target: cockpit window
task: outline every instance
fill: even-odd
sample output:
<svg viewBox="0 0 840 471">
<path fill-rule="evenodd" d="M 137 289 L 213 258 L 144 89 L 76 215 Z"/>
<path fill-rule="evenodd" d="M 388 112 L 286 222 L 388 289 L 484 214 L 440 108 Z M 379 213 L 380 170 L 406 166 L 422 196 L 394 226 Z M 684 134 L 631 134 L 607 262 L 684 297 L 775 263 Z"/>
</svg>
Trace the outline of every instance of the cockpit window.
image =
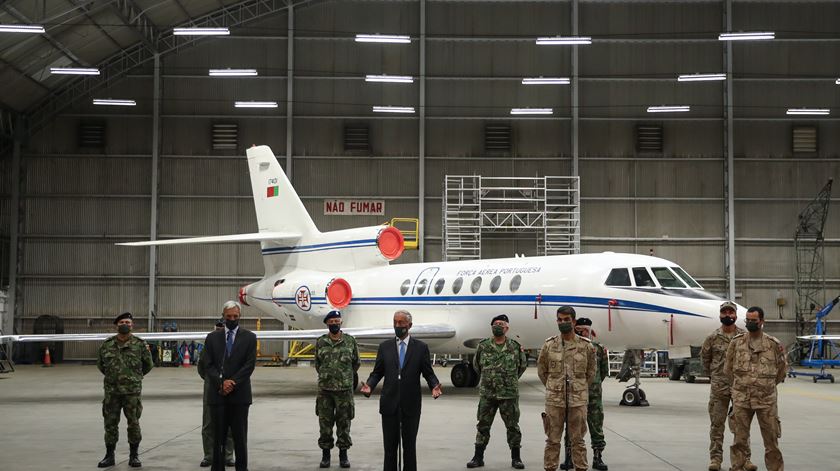
<svg viewBox="0 0 840 471">
<path fill-rule="evenodd" d="M 656 286 L 653 280 L 645 267 L 634 267 L 632 270 L 636 286 L 639 287 L 656 287 Z"/>
<path fill-rule="evenodd" d="M 680 267 L 671 267 L 684 282 L 690 287 L 695 288 L 702 289 L 702 286 L 700 285 L 689 275 Z"/>
<path fill-rule="evenodd" d="M 678 277 L 666 267 L 652 267 L 651 269 L 659 282 L 660 285 L 664 288 L 687 288 Z"/>
<path fill-rule="evenodd" d="M 628 269 L 624 268 L 616 268 L 611 271 L 607 279 L 605 284 L 608 286 L 631 286 L 631 280 L 629 274 Z"/>
</svg>

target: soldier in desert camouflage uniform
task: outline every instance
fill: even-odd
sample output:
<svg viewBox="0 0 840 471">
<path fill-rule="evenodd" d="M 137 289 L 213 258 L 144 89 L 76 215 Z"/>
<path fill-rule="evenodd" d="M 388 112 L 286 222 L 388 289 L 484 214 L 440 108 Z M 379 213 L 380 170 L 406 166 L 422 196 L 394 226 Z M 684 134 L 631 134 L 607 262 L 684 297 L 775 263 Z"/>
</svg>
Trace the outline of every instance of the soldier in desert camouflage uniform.
<svg viewBox="0 0 840 471">
<path fill-rule="evenodd" d="M 132 335 L 133 319 L 131 313 L 123 313 L 115 318 L 114 323 L 117 327 L 118 334 L 107 339 L 99 349 L 97 367 L 104 376 L 104 387 L 103 412 L 105 431 L 106 456 L 97 464 L 101 468 L 114 466 L 115 460 L 114 453 L 119 434 L 118 429 L 121 411 L 126 416 L 128 437 L 130 448 L 129 466 L 134 467 L 142 467 L 139 457 L 139 444 L 142 438 L 139 421 L 142 411 L 141 391 L 143 377 L 152 370 L 153 363 L 149 348 L 145 341 Z"/>
<path fill-rule="evenodd" d="M 336 444 L 340 450 L 339 457 L 340 467 L 349 469 L 350 463 L 346 452 L 352 444 L 350 433 L 351 421 L 354 417 L 354 401 L 353 396 L 356 385 L 355 374 L 361 364 L 356 339 L 348 334 L 341 332 L 341 312 L 331 310 L 325 317 L 324 321 L 330 331 L 318 339 L 315 345 L 315 367 L 318 374 L 318 383 L 319 391 L 316 401 L 316 413 L 319 418 L 320 435 L 318 443 L 322 451 L 321 468 L 328 468 L 330 464 L 330 450 L 334 447 L 333 426 L 336 427 Z"/>
<path fill-rule="evenodd" d="M 527 358 L 521 345 L 516 341 L 506 336 L 509 326 L 509 318 L 505 314 L 494 317 L 491 322 L 492 337 L 483 340 L 478 344 L 474 359 L 474 368 L 481 377 L 480 390 L 480 398 L 477 411 L 477 432 L 475 446 L 475 454 L 471 461 L 467 463 L 467 468 L 484 467 L 484 452 L 489 441 L 491 427 L 498 409 L 507 429 L 507 439 L 511 452 L 511 466 L 516 469 L 524 469 L 520 454 L 521 440 L 521 433 L 518 423 L 520 417 L 518 380 L 527 368 Z"/>
</svg>

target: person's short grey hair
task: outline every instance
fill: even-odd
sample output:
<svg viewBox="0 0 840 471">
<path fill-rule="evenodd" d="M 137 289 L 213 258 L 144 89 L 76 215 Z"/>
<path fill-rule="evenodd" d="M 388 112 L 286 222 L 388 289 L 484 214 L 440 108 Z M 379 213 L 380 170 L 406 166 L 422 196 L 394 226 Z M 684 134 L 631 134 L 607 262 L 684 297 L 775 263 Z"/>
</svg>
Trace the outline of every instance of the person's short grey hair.
<svg viewBox="0 0 840 471">
<path fill-rule="evenodd" d="M 226 310 L 235 308 L 239 310 L 241 314 L 242 309 L 240 303 L 237 302 L 232 300 L 228 300 L 230 301 L 226 301 L 223 305 L 223 311 Z"/>
<path fill-rule="evenodd" d="M 409 323 L 413 323 L 411 314 L 409 311 L 400 309 L 402 310 L 397 310 L 394 314 L 394 318 L 398 315 L 404 315 L 407 319 Z"/>
</svg>

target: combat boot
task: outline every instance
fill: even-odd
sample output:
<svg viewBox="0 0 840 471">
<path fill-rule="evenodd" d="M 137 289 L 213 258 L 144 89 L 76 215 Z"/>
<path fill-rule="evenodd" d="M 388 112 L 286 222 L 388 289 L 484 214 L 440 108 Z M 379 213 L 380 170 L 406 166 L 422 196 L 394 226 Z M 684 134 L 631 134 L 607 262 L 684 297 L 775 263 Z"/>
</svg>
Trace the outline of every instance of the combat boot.
<svg viewBox="0 0 840 471">
<path fill-rule="evenodd" d="M 570 449 L 569 451 L 568 447 L 566 450 L 565 459 L 564 463 L 560 464 L 560 469 L 565 470 L 574 470 L 574 466 L 572 461 Z"/>
<path fill-rule="evenodd" d="M 708 470 L 711 471 L 720 471 L 721 469 L 721 464 L 716 461 L 711 461 L 708 467 Z"/>
<path fill-rule="evenodd" d="M 484 466 L 484 455 L 485 447 L 480 445 L 475 445 L 475 450 L 474 457 L 466 465 L 467 468 L 475 468 Z"/>
<path fill-rule="evenodd" d="M 524 469 L 525 467 L 524 463 L 521 461 L 520 448 L 511 448 L 511 466 L 515 469 Z"/>
<path fill-rule="evenodd" d="M 602 450 L 593 450 L 593 461 L 592 468 L 596 470 L 603 471 L 608 471 L 608 466 L 603 462 L 602 457 Z"/>
<path fill-rule="evenodd" d="M 347 452 L 349 450 L 345 449 L 340 449 L 339 458 L 340 467 L 343 468 L 350 468 L 350 464 Z"/>
<path fill-rule="evenodd" d="M 743 467 L 745 471 L 757 471 L 758 469 L 757 465 L 753 464 L 750 460 L 747 460 Z"/>
<path fill-rule="evenodd" d="M 319 466 L 321 468 L 329 468 L 331 459 L 330 454 L 330 450 L 328 449 L 322 449 L 322 459 Z"/>
<path fill-rule="evenodd" d="M 130 467 L 138 468 L 143 466 L 139 458 L 139 453 L 138 451 L 139 447 L 139 443 L 135 444 L 130 444 L 130 453 L 128 463 Z"/>
<path fill-rule="evenodd" d="M 98 468 L 102 468 L 111 467 L 115 465 L 115 458 L 114 454 L 115 450 L 115 445 L 106 445 L 106 454 L 104 458 L 97 464 Z"/>
</svg>

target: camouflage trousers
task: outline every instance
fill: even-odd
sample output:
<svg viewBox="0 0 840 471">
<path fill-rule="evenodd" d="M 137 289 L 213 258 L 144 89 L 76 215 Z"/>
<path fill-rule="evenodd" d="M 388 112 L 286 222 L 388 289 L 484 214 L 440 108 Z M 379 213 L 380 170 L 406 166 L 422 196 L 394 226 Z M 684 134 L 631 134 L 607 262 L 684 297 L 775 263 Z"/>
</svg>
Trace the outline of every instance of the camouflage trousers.
<svg viewBox="0 0 840 471">
<path fill-rule="evenodd" d="M 778 446 L 778 440 L 781 436 L 781 427 L 775 403 L 772 407 L 760 409 L 754 409 L 735 406 L 730 421 L 730 426 L 734 434 L 734 444 L 730 447 L 731 471 L 743 471 L 743 466 L 749 460 L 750 430 L 753 415 L 757 417 L 765 449 L 764 459 L 767 471 L 784 471 L 783 457 Z"/>
<path fill-rule="evenodd" d="M 479 402 L 477 412 L 477 431 L 475 444 L 482 447 L 486 447 L 489 441 L 491 428 L 498 410 L 505 424 L 507 431 L 507 441 L 510 448 L 512 449 L 521 447 L 521 433 L 519 425 L 520 411 L 518 402 L 518 398 L 508 399 L 498 399 L 481 396 Z"/>
<path fill-rule="evenodd" d="M 355 414 L 353 390 L 335 391 L 319 390 L 316 400 L 316 413 L 319 419 L 320 436 L 317 443 L 321 449 L 332 449 L 334 445 L 333 434 L 333 426 L 336 430 L 336 439 L 335 444 L 340 449 L 349 449 L 352 445 L 350 433 L 351 422 Z"/>
<path fill-rule="evenodd" d="M 709 450 L 711 463 L 721 464 L 723 457 L 723 443 L 724 439 L 725 423 L 727 419 L 731 396 L 727 395 L 711 395 L 708 406 L 710 421 L 710 443 Z M 750 460 L 750 450 L 748 444 L 745 457 L 748 463 Z M 730 432 L 734 431 L 730 417 Z"/>
<path fill-rule="evenodd" d="M 547 437 L 544 455 L 544 469 L 556 470 L 559 465 L 560 454 L 565 424 L 566 409 L 562 406 L 546 404 L 543 416 L 543 425 Z M 575 470 L 588 470 L 587 453 L 584 438 L 587 428 L 586 406 L 578 406 L 569 408 L 568 421 L 568 428 L 572 451 L 572 460 Z"/>
<path fill-rule="evenodd" d="M 102 412 L 104 420 L 104 427 L 105 431 L 104 440 L 106 445 L 116 445 L 119 437 L 119 431 L 120 413 L 123 412 L 127 421 L 127 426 L 128 442 L 131 444 L 139 444 L 142 438 L 139 420 L 143 409 L 140 394 L 120 395 L 122 394 L 106 394 L 103 400 Z"/>
</svg>

